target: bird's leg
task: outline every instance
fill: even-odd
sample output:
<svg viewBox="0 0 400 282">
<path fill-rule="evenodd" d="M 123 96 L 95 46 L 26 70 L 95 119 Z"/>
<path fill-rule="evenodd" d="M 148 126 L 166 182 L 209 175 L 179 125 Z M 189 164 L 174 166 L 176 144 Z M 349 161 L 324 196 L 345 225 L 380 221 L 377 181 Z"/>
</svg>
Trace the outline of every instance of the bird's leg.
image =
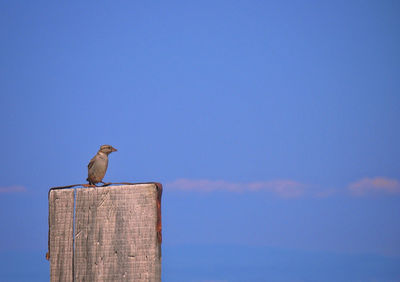
<svg viewBox="0 0 400 282">
<path fill-rule="evenodd" d="M 95 187 L 97 186 L 91 183 L 88 184 L 82 184 L 82 186 L 87 188 L 91 187 Z"/>
</svg>

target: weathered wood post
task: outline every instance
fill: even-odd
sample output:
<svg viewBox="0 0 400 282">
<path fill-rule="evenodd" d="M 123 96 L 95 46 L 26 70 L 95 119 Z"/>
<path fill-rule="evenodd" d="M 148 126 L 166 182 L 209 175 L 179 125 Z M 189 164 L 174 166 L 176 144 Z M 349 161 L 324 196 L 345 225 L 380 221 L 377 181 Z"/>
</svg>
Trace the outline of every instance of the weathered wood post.
<svg viewBox="0 0 400 282">
<path fill-rule="evenodd" d="M 52 281 L 161 281 L 161 199 L 162 185 L 157 183 L 137 184 L 90 188 L 50 189 L 49 194 L 49 239 L 50 279 Z"/>
</svg>

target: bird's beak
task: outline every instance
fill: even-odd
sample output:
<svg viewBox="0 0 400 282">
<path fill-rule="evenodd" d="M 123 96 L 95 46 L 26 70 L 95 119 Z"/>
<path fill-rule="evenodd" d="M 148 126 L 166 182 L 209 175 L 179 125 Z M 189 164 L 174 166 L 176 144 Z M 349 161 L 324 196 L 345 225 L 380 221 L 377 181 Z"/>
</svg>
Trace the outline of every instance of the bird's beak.
<svg viewBox="0 0 400 282">
<path fill-rule="evenodd" d="M 116 152 L 118 150 L 112 147 L 112 152 Z"/>
</svg>

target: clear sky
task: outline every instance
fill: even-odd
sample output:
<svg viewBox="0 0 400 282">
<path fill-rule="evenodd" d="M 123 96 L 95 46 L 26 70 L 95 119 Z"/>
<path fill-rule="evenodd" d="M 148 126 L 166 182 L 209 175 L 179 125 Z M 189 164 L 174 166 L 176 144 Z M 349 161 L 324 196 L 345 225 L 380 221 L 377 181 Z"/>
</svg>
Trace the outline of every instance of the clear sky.
<svg viewBox="0 0 400 282">
<path fill-rule="evenodd" d="M 111 144 L 119 150 L 112 154 L 105 181 L 160 182 L 164 183 L 163 206 L 163 281 L 400 281 L 400 275 L 400 16 L 399 1 L 77 1 L 61 3 L 54 1 L 0 1 L 0 124 L 2 156 L 0 164 L 0 281 L 47 281 L 49 274 L 48 263 L 44 258 L 47 248 L 47 191 L 51 187 L 85 182 L 88 162 L 102 144 Z"/>
</svg>

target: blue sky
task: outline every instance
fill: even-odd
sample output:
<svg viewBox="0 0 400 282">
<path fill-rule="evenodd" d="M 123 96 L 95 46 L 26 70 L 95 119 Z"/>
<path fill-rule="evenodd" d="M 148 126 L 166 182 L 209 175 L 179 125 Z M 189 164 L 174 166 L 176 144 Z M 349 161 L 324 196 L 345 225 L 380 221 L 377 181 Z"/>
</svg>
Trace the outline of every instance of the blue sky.
<svg viewBox="0 0 400 282">
<path fill-rule="evenodd" d="M 192 2 L 122 1 L 101 3 L 93 1 L 59 3 L 48 1 L 0 1 L 0 104 L 2 160 L 0 164 L 0 221 L 3 226 L 0 239 L 0 281 L 44 281 L 48 276 L 48 263 L 43 259 L 47 248 L 47 192 L 50 187 L 84 182 L 87 175 L 87 163 L 102 144 L 111 144 L 119 150 L 110 156 L 110 165 L 104 181 L 121 182 L 159 181 L 164 184 L 163 207 L 163 281 L 260 281 L 260 277 L 275 281 L 398 281 L 400 277 L 400 170 L 399 162 L 400 76 L 399 4 L 395 1 L 210 1 Z M 15 271 L 22 263 L 24 271 Z"/>
</svg>

